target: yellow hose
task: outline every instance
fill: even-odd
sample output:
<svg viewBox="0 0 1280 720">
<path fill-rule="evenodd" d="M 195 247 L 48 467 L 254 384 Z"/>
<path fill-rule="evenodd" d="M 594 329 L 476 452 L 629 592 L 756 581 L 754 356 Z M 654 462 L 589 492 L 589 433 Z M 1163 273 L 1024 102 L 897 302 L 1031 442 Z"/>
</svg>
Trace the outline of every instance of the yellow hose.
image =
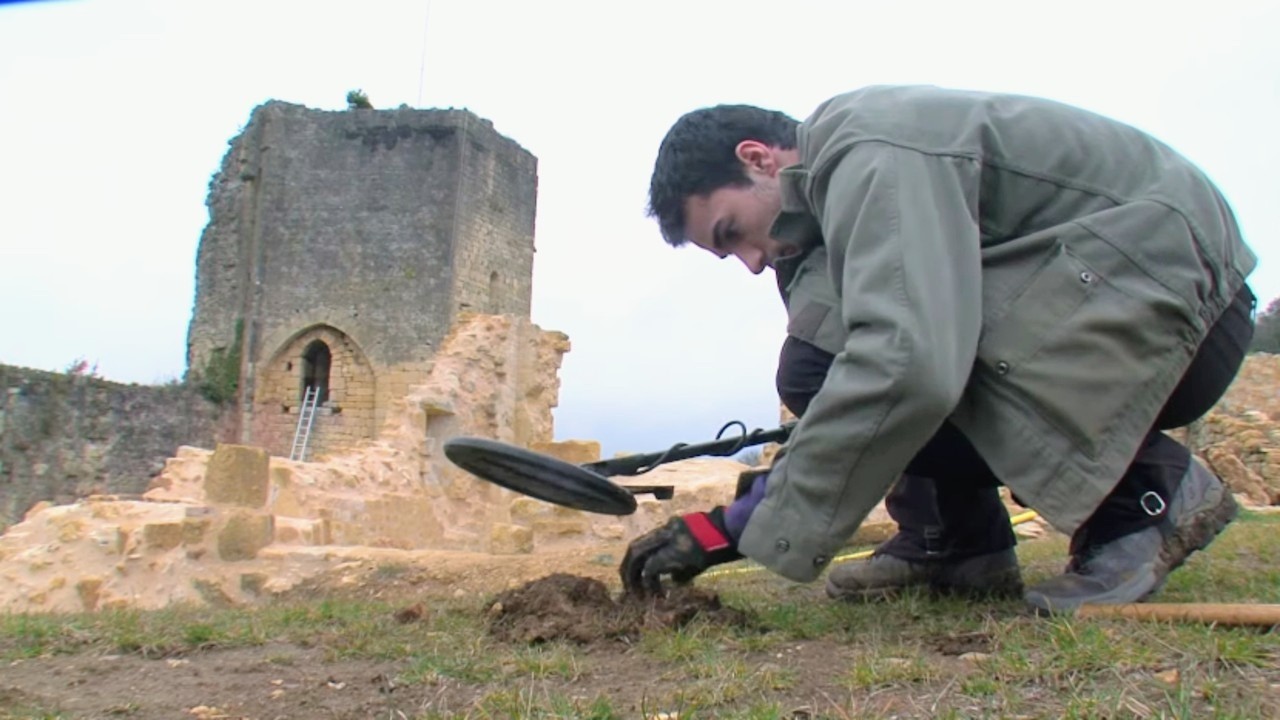
<svg viewBox="0 0 1280 720">
<path fill-rule="evenodd" d="M 761 571 L 764 567 L 757 565 L 747 567 L 712 570 L 701 574 L 702 578 L 724 575 L 738 574 Z M 870 557 L 875 550 L 865 550 L 836 556 L 831 564 Z M 1015 526 L 1027 522 L 1039 516 L 1035 511 L 1027 511 L 1011 517 L 1011 525 Z"/>
</svg>

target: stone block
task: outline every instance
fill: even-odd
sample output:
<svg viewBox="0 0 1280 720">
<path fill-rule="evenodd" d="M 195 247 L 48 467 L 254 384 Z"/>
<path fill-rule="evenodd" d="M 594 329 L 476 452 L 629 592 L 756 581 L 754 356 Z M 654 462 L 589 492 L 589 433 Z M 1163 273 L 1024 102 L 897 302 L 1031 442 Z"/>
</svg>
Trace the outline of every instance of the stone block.
<svg viewBox="0 0 1280 720">
<path fill-rule="evenodd" d="M 535 442 L 528 445 L 531 451 L 547 455 L 575 465 L 599 461 L 601 457 L 601 446 L 598 441 L 578 440 L 568 440 L 555 442 Z"/>
<path fill-rule="evenodd" d="M 212 579 L 197 578 L 192 580 L 192 587 L 206 604 L 216 608 L 226 608 L 233 607 L 237 604 L 234 599 L 222 586 L 218 580 Z"/>
<path fill-rule="evenodd" d="M 244 592 L 255 595 L 260 595 L 269 578 L 265 573 L 245 573 L 240 576 L 240 589 Z"/>
<path fill-rule="evenodd" d="M 601 525 L 595 529 L 596 536 L 606 540 L 619 540 L 623 539 L 626 533 L 624 526 L 620 524 Z"/>
<path fill-rule="evenodd" d="M 208 518 L 184 518 L 182 521 L 182 544 L 199 544 L 204 541 L 206 532 L 209 532 L 209 526 L 213 522 Z"/>
<path fill-rule="evenodd" d="M 85 531 L 85 526 L 83 522 L 74 518 L 62 518 L 54 523 L 56 525 L 58 533 L 58 540 L 63 543 L 69 543 L 81 538 Z"/>
<path fill-rule="evenodd" d="M 496 524 L 491 528 L 490 539 L 490 553 L 495 554 L 527 554 L 533 551 L 533 531 L 529 528 L 516 525 L 504 524 Z"/>
<path fill-rule="evenodd" d="M 274 542 L 281 544 L 294 545 L 321 545 L 328 544 L 327 520 L 276 516 L 274 522 Z"/>
<path fill-rule="evenodd" d="M 271 502 L 271 509 L 275 515 L 297 517 L 305 517 L 307 511 L 301 497 L 301 489 L 295 479 L 293 470 L 285 466 L 272 467 L 270 474 L 273 498 Z"/>
<path fill-rule="evenodd" d="M 1205 458 L 1211 469 L 1236 493 L 1244 496 L 1250 504 L 1262 506 L 1270 505 L 1272 500 L 1271 493 L 1264 480 L 1227 449 L 1220 447 L 1212 447 L 1206 451 Z"/>
<path fill-rule="evenodd" d="M 233 561 L 248 560 L 254 558 L 260 550 L 270 544 L 274 535 L 274 518 L 271 514 L 261 513 L 237 512 L 229 517 L 226 524 L 218 534 L 217 547 L 220 558 L 225 561 Z"/>
<path fill-rule="evenodd" d="M 27 522 L 42 512 L 54 506 L 53 502 L 42 500 L 32 505 L 24 515 L 23 520 Z"/>
<path fill-rule="evenodd" d="M 142 531 L 143 542 L 145 549 L 161 551 L 172 549 L 182 544 L 184 537 L 185 523 L 172 522 L 170 523 L 151 523 L 143 526 Z"/>
<path fill-rule="evenodd" d="M 95 519 L 107 520 L 120 518 L 123 514 L 123 510 L 124 506 L 119 503 L 112 503 L 97 502 L 89 504 L 91 516 Z"/>
<path fill-rule="evenodd" d="M 512 519 L 527 524 L 535 519 L 551 517 L 558 506 L 530 497 L 522 496 L 514 499 L 509 506 L 510 515 Z"/>
<path fill-rule="evenodd" d="M 95 527 L 89 534 L 89 540 L 109 555 L 118 555 L 124 552 L 128 536 L 127 532 L 119 526 L 113 525 Z"/>
<path fill-rule="evenodd" d="M 76 584 L 76 590 L 84 610 L 92 612 L 97 609 L 101 596 L 101 592 L 103 581 L 100 577 L 94 577 L 85 577 Z"/>
<path fill-rule="evenodd" d="M 269 457 L 263 448 L 238 445 L 218 444 L 209 461 L 204 482 L 206 499 L 211 502 L 254 508 L 265 507 L 269 494 Z"/>
<path fill-rule="evenodd" d="M 549 520 L 535 520 L 532 525 L 533 534 L 541 538 L 558 538 L 585 535 L 589 530 L 589 523 L 585 520 Z"/>
<path fill-rule="evenodd" d="M 494 493 L 498 486 L 468 477 L 461 478 L 448 480 L 443 486 L 444 496 L 450 500 L 464 502 L 476 499 L 487 502 L 494 497 Z"/>
</svg>

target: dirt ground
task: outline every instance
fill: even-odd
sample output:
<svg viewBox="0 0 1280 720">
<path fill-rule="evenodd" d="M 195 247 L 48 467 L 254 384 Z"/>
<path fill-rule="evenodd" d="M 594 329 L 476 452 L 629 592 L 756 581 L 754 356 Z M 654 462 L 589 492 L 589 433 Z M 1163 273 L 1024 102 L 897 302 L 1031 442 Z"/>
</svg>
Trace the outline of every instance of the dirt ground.
<svg viewBox="0 0 1280 720">
<path fill-rule="evenodd" d="M 980 631 L 938 628 L 922 638 L 921 655 L 881 659 L 881 671 L 912 677 L 923 661 L 929 670 L 919 681 L 849 690 L 849 669 L 867 665 L 867 648 L 815 634 L 804 639 L 755 646 L 745 641 L 718 659 L 692 665 L 710 676 L 692 677 L 638 640 L 645 628 L 679 628 L 697 612 L 703 621 L 751 632 L 755 618 L 722 602 L 715 592 L 699 585 L 673 593 L 664 601 L 622 600 L 616 569 L 626 544 L 535 556 L 492 556 L 455 553 L 415 553 L 410 561 L 334 556 L 330 571 L 293 589 L 279 600 L 316 607 L 325 600 L 368 601 L 387 615 L 372 635 L 387 635 L 386 627 L 420 628 L 414 652 L 361 652 L 355 660 L 326 644 L 317 625 L 315 642 L 271 638 L 259 645 L 124 653 L 117 650 L 51 654 L 9 662 L 0 669 L 0 718 L 105 718 L 214 720 L 320 718 L 381 718 L 399 720 L 456 717 L 682 718 L 715 716 L 663 706 L 682 687 L 701 692 L 760 692 L 780 706 L 777 717 L 808 720 L 820 717 L 936 717 L 969 678 L 980 677 L 981 658 L 1000 647 L 999 627 L 1023 611 L 1006 606 L 984 606 L 991 619 Z M 502 666 L 484 677 L 414 668 L 435 635 L 436 642 L 471 643 L 480 654 L 499 650 Z M 475 638 L 436 624 L 440 607 L 464 608 Z M 522 667 L 527 648 L 555 648 L 558 644 L 572 648 L 535 661 L 557 664 L 547 673 Z M 1113 680 L 1129 690 L 1149 681 L 1147 670 L 1116 668 Z M 1264 692 L 1280 690 L 1280 681 L 1273 669 L 1248 671 Z M 821 583 L 789 589 L 791 599 L 823 602 Z M 982 715 L 980 700 L 962 699 L 950 716 Z M 1094 693 L 1087 677 L 1067 672 L 1061 682 L 1083 684 L 1070 692 Z M 1149 703 L 1169 691 L 1156 688 L 1141 696 Z M 1052 691 L 1035 683 L 1026 691 L 1034 696 Z M 449 651 L 428 659 L 449 663 Z M 600 697 L 608 700 L 604 711 L 592 707 Z M 715 696 L 714 701 L 733 705 L 733 697 Z"/>
<path fill-rule="evenodd" d="M 471 717 L 478 699 L 494 689 L 445 677 L 407 686 L 395 681 L 406 671 L 406 660 L 334 660 L 326 649 L 276 641 L 259 646 L 169 653 L 150 658 L 131 653 L 56 655 L 11 661 L 0 673 L 0 719 L 32 717 L 230 720 L 234 719 Z M 621 598 L 616 567 L 626 545 L 529 557 L 415 553 L 413 564 L 364 560 L 338 560 L 331 571 L 295 588 L 279 600 L 370 600 L 400 608 L 395 619 L 401 623 L 428 622 L 436 602 L 475 602 L 494 641 L 518 648 L 562 640 L 576 646 L 591 659 L 574 678 L 554 678 L 548 691 L 585 699 L 608 696 L 611 706 L 628 714 L 639 712 L 665 668 L 633 650 L 643 628 L 679 627 L 700 612 L 704 620 L 742 626 L 747 616 L 721 604 L 715 593 L 693 587 L 673 590 L 667 599 L 631 600 Z M 817 669 L 831 664 L 821 647 L 809 646 L 805 656 Z"/>
</svg>

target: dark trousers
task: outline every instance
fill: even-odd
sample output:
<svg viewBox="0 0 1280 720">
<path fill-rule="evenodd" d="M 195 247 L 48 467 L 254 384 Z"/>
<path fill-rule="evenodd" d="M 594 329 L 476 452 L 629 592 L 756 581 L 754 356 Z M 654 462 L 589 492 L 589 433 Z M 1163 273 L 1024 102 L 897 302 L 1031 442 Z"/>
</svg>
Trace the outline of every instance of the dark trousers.
<svg viewBox="0 0 1280 720">
<path fill-rule="evenodd" d="M 1253 335 L 1256 298 L 1246 285 L 1210 330 L 1132 462 L 1111 493 L 1073 538 L 1072 553 L 1087 545 L 1102 544 L 1161 522 L 1163 511 L 1191 462 L 1190 450 L 1160 431 L 1185 426 L 1205 415 L 1222 396 L 1240 369 Z M 899 524 L 899 533 L 881 546 L 877 551 L 909 560 L 956 560 L 1011 548 L 1017 543 L 1007 511 L 999 495 L 1000 481 L 963 434 L 947 421 L 914 458 L 884 500 L 889 514 Z M 779 396 L 791 412 L 801 417 L 821 385 L 835 356 L 789 336 L 782 347 L 776 380 Z"/>
</svg>

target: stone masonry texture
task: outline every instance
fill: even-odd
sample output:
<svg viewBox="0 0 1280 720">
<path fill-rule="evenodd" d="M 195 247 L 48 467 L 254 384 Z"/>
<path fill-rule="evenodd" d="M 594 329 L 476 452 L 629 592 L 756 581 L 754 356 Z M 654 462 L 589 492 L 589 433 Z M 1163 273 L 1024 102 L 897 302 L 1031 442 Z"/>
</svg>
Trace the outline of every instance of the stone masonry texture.
<svg viewBox="0 0 1280 720">
<path fill-rule="evenodd" d="M 221 417 L 218 407 L 204 399 L 196 389 L 179 384 L 152 386 L 114 383 L 91 377 L 0 365 L 0 529 L 18 521 L 38 500 L 64 503 L 93 494 L 140 494 L 146 490 L 151 478 L 163 470 L 166 461 L 181 444 L 213 448 Z"/>
<path fill-rule="evenodd" d="M 187 340 L 188 373 L 204 375 L 216 350 L 229 351 L 240 341 L 238 441 L 264 445 L 272 454 L 288 454 L 302 393 L 301 355 L 313 339 L 321 339 L 332 354 L 331 376 L 337 384 L 317 415 L 316 452 L 331 450 L 371 437 L 391 401 L 427 375 L 432 357 L 461 312 L 530 315 L 537 175 L 537 158 L 469 111 L 412 109 L 324 111 L 272 100 L 254 109 L 244 130 L 232 140 L 208 191 L 209 220 L 198 247 L 195 303 Z"/>
</svg>

